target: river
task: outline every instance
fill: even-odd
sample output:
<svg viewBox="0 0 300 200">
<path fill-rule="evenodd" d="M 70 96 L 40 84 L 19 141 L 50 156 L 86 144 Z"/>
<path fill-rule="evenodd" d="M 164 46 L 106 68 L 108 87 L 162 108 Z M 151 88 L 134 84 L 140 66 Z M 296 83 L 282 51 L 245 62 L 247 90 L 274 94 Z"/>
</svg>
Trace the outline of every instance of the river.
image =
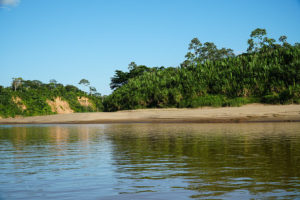
<svg viewBox="0 0 300 200">
<path fill-rule="evenodd" d="M 139 123 L 135 124 L 72 125 L 0 125 L 0 199 L 101 199 L 181 199 L 300 199 L 300 123 L 264 123 L 230 124 L 157 124 Z"/>
</svg>

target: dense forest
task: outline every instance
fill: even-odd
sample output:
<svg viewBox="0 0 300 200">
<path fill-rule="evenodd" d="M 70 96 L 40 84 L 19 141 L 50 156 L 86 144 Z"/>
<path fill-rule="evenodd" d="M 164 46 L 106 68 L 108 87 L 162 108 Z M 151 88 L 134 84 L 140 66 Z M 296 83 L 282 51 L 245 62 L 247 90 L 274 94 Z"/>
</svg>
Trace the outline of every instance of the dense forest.
<svg viewBox="0 0 300 200">
<path fill-rule="evenodd" d="M 149 108 L 185 107 L 216 106 L 238 106 L 249 103 L 257 102 L 262 103 L 279 104 L 300 103 L 300 43 L 292 45 L 286 42 L 287 36 L 281 36 L 278 42 L 274 39 L 268 37 L 265 29 L 257 29 L 251 32 L 247 52 L 240 55 L 235 56 L 232 49 L 228 49 L 224 48 L 218 49 L 214 43 L 210 42 L 201 43 L 198 38 L 194 38 L 189 45 L 189 51 L 186 55 L 186 60 L 178 67 L 171 67 L 149 68 L 143 65 L 137 65 L 134 63 L 129 64 L 129 72 L 124 72 L 117 70 L 111 82 L 111 88 L 115 91 L 105 99 L 103 103 L 105 111 L 112 111 L 128 109 Z"/>
<path fill-rule="evenodd" d="M 277 40 L 267 37 L 267 30 L 258 28 L 251 32 L 246 53 L 239 55 L 234 55 L 233 50 L 225 48 L 218 49 L 214 43 L 210 42 L 201 43 L 198 38 L 191 39 L 185 59 L 178 67 L 148 67 L 144 65 L 138 65 L 133 62 L 129 64 L 128 73 L 117 69 L 111 80 L 110 88 L 114 91 L 110 95 L 104 97 L 97 93 L 95 88 L 90 86 L 88 80 L 83 79 L 78 83 L 90 89 L 89 93 L 83 91 L 72 85 L 62 85 L 53 80 L 46 84 L 36 80 L 32 81 L 14 78 L 11 87 L 4 88 L 0 85 L 0 116 L 5 117 L 20 115 L 28 116 L 50 114 L 54 113 L 46 101 L 59 97 L 66 101 L 74 112 L 109 111 L 126 110 L 124 109 L 183 107 L 193 108 L 204 106 L 238 106 L 249 103 L 258 103 L 281 104 L 300 103 L 300 43 L 295 43 L 294 45 L 287 43 L 287 36 L 282 36 Z M 78 101 L 78 97 L 86 97 L 92 102 L 93 106 L 82 106 Z M 21 102 L 27 109 L 22 109 Z M 21 100 L 16 100 L 17 96 Z"/>
</svg>

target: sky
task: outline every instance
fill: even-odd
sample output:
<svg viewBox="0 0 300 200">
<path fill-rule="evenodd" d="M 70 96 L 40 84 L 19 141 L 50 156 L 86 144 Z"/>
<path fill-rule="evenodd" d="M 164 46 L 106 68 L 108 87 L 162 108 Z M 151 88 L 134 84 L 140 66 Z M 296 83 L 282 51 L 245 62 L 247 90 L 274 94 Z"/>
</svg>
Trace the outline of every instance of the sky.
<svg viewBox="0 0 300 200">
<path fill-rule="evenodd" d="M 13 77 L 21 77 L 26 80 L 39 80 L 48 84 L 50 79 L 54 79 L 63 84 L 71 84 L 77 86 L 79 81 L 83 78 L 87 79 L 101 94 L 107 95 L 111 93 L 109 86 L 111 77 L 113 77 L 115 70 L 127 71 L 129 63 L 133 61 L 140 65 L 145 65 L 150 67 L 163 66 L 167 67 L 171 66 L 175 67 L 184 61 L 184 57 L 188 50 L 188 45 L 191 40 L 196 37 L 202 42 L 214 42 L 219 48 L 224 47 L 233 49 L 236 54 L 245 52 L 247 48 L 247 41 L 252 30 L 256 28 L 266 28 L 269 37 L 277 39 L 282 35 L 286 35 L 288 43 L 300 42 L 300 0 L 169 0 L 21 0 L 0 0 L 0 85 L 10 86 Z"/>
</svg>

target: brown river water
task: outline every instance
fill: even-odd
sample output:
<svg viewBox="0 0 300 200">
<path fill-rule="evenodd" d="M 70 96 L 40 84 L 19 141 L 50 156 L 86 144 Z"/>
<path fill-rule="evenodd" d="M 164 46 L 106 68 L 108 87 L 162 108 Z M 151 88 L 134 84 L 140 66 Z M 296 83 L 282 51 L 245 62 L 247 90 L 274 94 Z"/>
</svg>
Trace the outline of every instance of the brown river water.
<svg viewBox="0 0 300 200">
<path fill-rule="evenodd" d="M 13 199 L 107 199 L 216 199 L 300 199 L 300 123 L 262 123 L 240 124 L 148 124 L 141 123 L 137 124 L 69 125 L 0 125 L 0 200 Z"/>
</svg>

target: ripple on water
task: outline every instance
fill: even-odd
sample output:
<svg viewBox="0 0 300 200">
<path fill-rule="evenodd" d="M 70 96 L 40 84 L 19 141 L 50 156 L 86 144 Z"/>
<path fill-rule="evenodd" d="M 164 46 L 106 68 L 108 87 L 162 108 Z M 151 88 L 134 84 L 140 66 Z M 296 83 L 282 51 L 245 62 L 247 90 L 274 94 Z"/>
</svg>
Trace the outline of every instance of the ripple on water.
<svg viewBox="0 0 300 200">
<path fill-rule="evenodd" d="M 263 123 L 261 124 L 124 124 L 102 125 L 70 125 L 0 126 L 0 199 L 128 199 L 250 199 L 300 199 L 300 123 Z"/>
</svg>

